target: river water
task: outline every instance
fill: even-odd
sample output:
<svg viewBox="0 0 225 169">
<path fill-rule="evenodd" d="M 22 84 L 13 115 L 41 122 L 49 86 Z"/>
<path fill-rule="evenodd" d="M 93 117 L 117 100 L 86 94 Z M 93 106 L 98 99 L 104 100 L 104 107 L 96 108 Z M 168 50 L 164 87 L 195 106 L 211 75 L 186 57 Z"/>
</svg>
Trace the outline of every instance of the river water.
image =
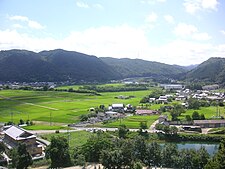
<svg viewBox="0 0 225 169">
<path fill-rule="evenodd" d="M 220 144 L 216 144 L 202 143 L 198 143 L 194 142 L 196 143 L 189 142 L 173 143 L 170 142 L 170 144 L 176 144 L 178 148 L 178 150 L 185 149 L 193 149 L 198 150 L 202 147 L 206 147 L 205 148 L 210 155 L 211 156 L 212 156 L 218 151 L 219 145 Z M 163 144 L 159 144 L 163 146 L 164 146 L 164 142 Z"/>
</svg>

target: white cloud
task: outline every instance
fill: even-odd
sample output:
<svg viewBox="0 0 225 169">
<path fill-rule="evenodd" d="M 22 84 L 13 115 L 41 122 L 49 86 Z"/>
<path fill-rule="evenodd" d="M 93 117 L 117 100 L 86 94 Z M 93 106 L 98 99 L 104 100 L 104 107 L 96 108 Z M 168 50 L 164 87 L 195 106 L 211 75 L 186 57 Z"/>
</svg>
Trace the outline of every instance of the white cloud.
<svg viewBox="0 0 225 169">
<path fill-rule="evenodd" d="M 218 0 L 202 0 L 201 4 L 204 9 L 208 9 L 217 10 L 217 5 L 220 4 L 216 1 Z"/>
<path fill-rule="evenodd" d="M 197 11 L 202 10 L 217 10 L 217 6 L 219 5 L 218 0 L 185 0 L 183 4 L 185 8 L 186 12 L 190 13 L 191 14 L 195 14 Z"/>
<path fill-rule="evenodd" d="M 13 24 L 13 27 L 17 29 L 18 28 L 24 28 L 22 25 L 18 24 Z"/>
<path fill-rule="evenodd" d="M 145 21 L 149 23 L 156 22 L 158 17 L 156 13 L 154 12 L 153 12 L 147 16 L 145 20 Z"/>
<path fill-rule="evenodd" d="M 209 34 L 204 32 L 199 32 L 198 28 L 193 25 L 188 24 L 184 23 L 180 23 L 175 27 L 174 32 L 177 37 L 196 40 L 201 41 L 206 41 L 211 39 L 211 36 L 207 35 Z"/>
<path fill-rule="evenodd" d="M 68 36 L 61 39 L 56 39 L 48 37 L 44 38 L 38 38 L 28 34 L 21 34 L 14 30 L 0 30 L 0 50 L 17 49 L 25 49 L 34 51 L 49 50 L 60 48 L 67 50 L 76 51 L 100 57 L 109 57 L 122 58 L 126 57 L 131 58 L 138 58 L 153 61 L 157 61 L 169 64 L 175 64 L 186 65 L 200 63 L 212 56 L 225 57 L 225 43 L 214 47 L 212 44 L 199 41 L 195 42 L 183 39 L 178 40 L 174 40 L 162 45 L 154 46 L 154 42 L 148 39 L 145 30 L 141 28 L 135 28 L 128 25 L 121 25 L 113 27 L 105 26 L 95 28 L 91 28 L 81 31 L 73 31 Z M 194 31 L 193 36 L 199 33 Z M 202 36 L 203 37 L 208 35 Z"/>
<path fill-rule="evenodd" d="M 76 5 L 81 8 L 86 8 L 86 9 L 91 7 L 87 4 L 87 3 L 79 1 L 80 2 L 76 2 Z"/>
<path fill-rule="evenodd" d="M 197 34 L 193 34 L 193 39 L 198 40 L 207 41 L 205 40 L 210 40 L 211 39 L 211 35 L 210 37 L 207 33 L 195 33 Z"/>
<path fill-rule="evenodd" d="M 15 15 L 17 16 L 13 16 L 9 17 L 10 20 L 23 21 L 29 21 L 28 17 L 22 16 Z"/>
<path fill-rule="evenodd" d="M 179 23 L 175 28 L 174 33 L 178 36 L 182 37 L 186 37 L 189 36 L 198 31 L 198 30 L 194 25 L 190 25 L 185 23 Z"/>
<path fill-rule="evenodd" d="M 224 35 L 225 35 L 225 31 L 223 30 L 219 31 Z"/>
<path fill-rule="evenodd" d="M 28 25 L 30 28 L 39 29 L 44 29 L 44 26 L 43 26 L 37 22 L 35 21 L 29 20 Z"/>
<path fill-rule="evenodd" d="M 159 2 L 159 3 L 163 3 L 167 1 L 168 0 L 141 0 L 140 2 L 143 4 L 148 4 L 153 5 Z"/>
<path fill-rule="evenodd" d="M 174 17 L 170 15 L 164 15 L 164 19 L 167 20 L 165 21 L 171 24 L 172 24 L 176 21 L 174 21 Z"/>
<path fill-rule="evenodd" d="M 97 9 L 100 9 L 101 10 L 105 8 L 100 4 L 94 4 L 93 7 Z"/>
<path fill-rule="evenodd" d="M 35 21 L 29 19 L 29 18 L 25 16 L 21 16 L 15 15 L 17 16 L 12 16 L 8 18 L 13 21 L 18 21 L 27 23 L 27 24 L 30 28 L 37 29 L 44 29 L 44 26 L 43 26 L 39 23 Z M 14 24 L 15 29 L 16 27 L 19 28 L 23 28 L 23 26 L 19 24 Z"/>
</svg>

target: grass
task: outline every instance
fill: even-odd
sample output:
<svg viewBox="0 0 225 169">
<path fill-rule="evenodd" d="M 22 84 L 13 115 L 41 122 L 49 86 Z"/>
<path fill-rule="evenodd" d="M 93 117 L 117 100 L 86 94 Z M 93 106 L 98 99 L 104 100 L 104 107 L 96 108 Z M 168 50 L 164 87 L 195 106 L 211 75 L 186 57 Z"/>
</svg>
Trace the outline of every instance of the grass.
<svg viewBox="0 0 225 169">
<path fill-rule="evenodd" d="M 69 139 L 69 144 L 70 150 L 72 150 L 76 147 L 80 146 L 86 143 L 90 136 L 94 134 L 95 133 L 92 133 L 84 131 L 75 131 L 77 132 L 63 133 L 59 133 L 45 134 L 41 135 L 41 137 L 48 140 L 49 141 L 51 141 L 51 139 L 53 136 L 58 137 L 64 137 L 68 139 Z"/>
<path fill-rule="evenodd" d="M 54 126 L 40 125 L 33 125 L 31 126 L 27 126 L 23 127 L 24 129 L 29 130 L 67 130 L 68 128 L 69 127 L 59 126 Z"/>
<path fill-rule="evenodd" d="M 118 92 L 109 92 L 101 93 L 101 96 L 90 96 L 89 94 L 75 93 L 64 92 L 48 91 L 35 91 L 13 90 L 2 90 L 0 93 L 0 116 L 1 114 L 0 122 L 4 122 L 13 121 L 14 123 L 18 123 L 20 119 L 36 121 L 49 122 L 51 117 L 52 122 L 57 123 L 74 123 L 79 121 L 79 116 L 83 114 L 87 114 L 90 107 L 96 107 L 102 104 L 106 106 L 115 103 L 131 104 L 137 106 L 141 98 L 145 96 L 151 92 L 151 90 L 145 91 Z M 120 95 L 129 96 L 131 95 L 136 97 L 135 98 L 127 99 L 116 99 L 115 97 Z"/>
<path fill-rule="evenodd" d="M 130 116 L 124 119 L 120 119 L 112 122 L 107 123 L 103 126 L 108 127 L 118 127 L 122 124 L 126 125 L 129 128 L 138 128 L 140 127 L 140 123 L 142 122 L 146 122 L 148 127 L 150 127 L 151 124 L 158 119 L 159 115 L 154 115 L 150 116 Z"/>
<path fill-rule="evenodd" d="M 216 116 L 217 108 L 218 107 L 212 106 L 208 107 L 202 107 L 198 110 L 190 109 L 188 110 L 180 116 L 178 117 L 182 120 L 184 120 L 186 115 L 188 115 L 192 116 L 192 114 L 195 110 L 196 111 L 200 114 L 204 114 L 205 118 L 208 119 L 213 118 L 213 116 Z M 219 107 L 220 115 L 225 117 L 225 111 L 224 107 Z"/>
</svg>

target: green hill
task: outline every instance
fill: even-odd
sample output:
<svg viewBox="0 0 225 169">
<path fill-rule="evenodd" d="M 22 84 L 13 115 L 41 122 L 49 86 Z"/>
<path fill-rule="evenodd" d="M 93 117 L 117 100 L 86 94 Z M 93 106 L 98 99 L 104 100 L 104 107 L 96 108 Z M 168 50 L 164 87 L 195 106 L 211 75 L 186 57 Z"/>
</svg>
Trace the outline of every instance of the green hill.
<svg viewBox="0 0 225 169">
<path fill-rule="evenodd" d="M 14 49 L 16 50 L 0 51 L 0 81 L 10 81 L 25 82 L 48 81 L 52 81 L 56 82 L 63 81 L 76 81 L 95 82 L 93 81 L 101 82 L 110 80 L 126 78 L 133 77 L 151 77 L 157 79 L 162 79 L 175 78 L 186 71 L 183 67 L 175 65 L 169 65 L 161 63 L 148 61 L 137 59 L 123 59 L 103 58 L 99 58 L 81 53 L 71 51 L 67 51 L 59 49 L 55 50 L 48 51 L 44 51 L 37 53 L 31 51 L 23 50 L 18 50 Z"/>
<path fill-rule="evenodd" d="M 99 59 L 99 58 L 76 52 L 72 52 L 58 49 L 59 50 L 45 51 L 38 53 L 33 52 L 24 50 L 16 50 L 0 51 L 0 81 L 11 81 L 24 82 L 47 81 L 65 81 L 69 80 L 78 81 L 105 81 L 120 78 L 120 75 L 116 74 L 111 68 Z"/>
<path fill-rule="evenodd" d="M 213 57 L 215 58 L 211 58 L 199 65 L 195 68 L 187 73 L 187 74 L 186 78 L 190 81 L 197 81 L 210 82 L 217 83 L 222 84 L 220 83 L 225 83 L 225 58 L 219 58 Z"/>
<path fill-rule="evenodd" d="M 186 71 L 183 67 L 175 65 L 170 65 L 162 63 L 157 62 L 147 61 L 139 59 L 127 59 L 129 58 L 118 59 L 106 57 L 100 59 L 107 64 L 112 67 L 118 72 L 122 75 L 123 78 L 132 77 L 150 77 L 157 78 L 161 77 L 168 78 L 175 78 L 181 74 L 185 73 Z"/>
</svg>

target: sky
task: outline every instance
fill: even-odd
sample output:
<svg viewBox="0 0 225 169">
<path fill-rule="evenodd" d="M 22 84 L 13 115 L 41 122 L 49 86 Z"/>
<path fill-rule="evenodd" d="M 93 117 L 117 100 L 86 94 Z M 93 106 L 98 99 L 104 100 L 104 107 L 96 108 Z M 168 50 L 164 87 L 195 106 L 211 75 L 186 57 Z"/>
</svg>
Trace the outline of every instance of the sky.
<svg viewBox="0 0 225 169">
<path fill-rule="evenodd" d="M 225 0 L 0 0 L 0 50 L 19 49 L 23 49 L 38 52 L 44 50 L 63 49 L 71 51 L 75 51 L 99 57 L 104 57 L 141 59 L 185 66 L 193 64 L 198 64 L 206 60 L 211 57 L 225 57 Z"/>
</svg>

